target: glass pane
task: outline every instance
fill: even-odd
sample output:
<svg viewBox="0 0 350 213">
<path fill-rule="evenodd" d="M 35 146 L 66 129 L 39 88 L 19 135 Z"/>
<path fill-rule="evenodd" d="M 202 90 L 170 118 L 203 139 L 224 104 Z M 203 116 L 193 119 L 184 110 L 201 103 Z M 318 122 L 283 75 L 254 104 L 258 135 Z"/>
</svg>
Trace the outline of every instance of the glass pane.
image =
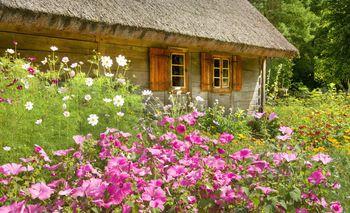
<svg viewBox="0 0 350 213">
<path fill-rule="evenodd" d="M 172 64 L 176 64 L 183 65 L 184 63 L 184 57 L 183 55 L 179 55 L 173 54 L 172 57 Z"/>
<path fill-rule="evenodd" d="M 214 78 L 214 87 L 220 87 L 220 78 Z"/>
<path fill-rule="evenodd" d="M 183 75 L 184 73 L 184 67 L 182 66 L 172 66 L 172 75 Z"/>
<path fill-rule="evenodd" d="M 223 77 L 228 77 L 229 70 L 227 69 L 223 69 Z"/>
<path fill-rule="evenodd" d="M 214 59 L 214 67 L 219 68 L 220 66 L 220 59 Z"/>
<path fill-rule="evenodd" d="M 223 60 L 223 68 L 229 68 L 229 60 Z"/>
<path fill-rule="evenodd" d="M 220 77 L 220 69 L 214 69 L 214 77 Z"/>
<path fill-rule="evenodd" d="M 172 77 L 172 86 L 175 87 L 184 87 L 184 77 Z"/>
<path fill-rule="evenodd" d="M 223 78 L 223 86 L 227 87 L 228 85 L 229 87 L 229 83 L 228 78 Z"/>
</svg>

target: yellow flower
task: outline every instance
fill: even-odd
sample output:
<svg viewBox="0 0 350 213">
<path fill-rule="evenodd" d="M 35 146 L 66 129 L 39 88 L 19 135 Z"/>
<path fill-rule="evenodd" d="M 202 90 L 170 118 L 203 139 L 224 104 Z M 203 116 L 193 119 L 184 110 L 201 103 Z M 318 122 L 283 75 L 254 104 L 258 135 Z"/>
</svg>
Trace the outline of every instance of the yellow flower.
<svg viewBox="0 0 350 213">
<path fill-rule="evenodd" d="M 325 152 L 326 150 L 326 148 L 322 147 L 316 147 L 318 148 L 314 148 L 313 151 L 313 152 L 317 153 L 321 152 Z"/>
</svg>

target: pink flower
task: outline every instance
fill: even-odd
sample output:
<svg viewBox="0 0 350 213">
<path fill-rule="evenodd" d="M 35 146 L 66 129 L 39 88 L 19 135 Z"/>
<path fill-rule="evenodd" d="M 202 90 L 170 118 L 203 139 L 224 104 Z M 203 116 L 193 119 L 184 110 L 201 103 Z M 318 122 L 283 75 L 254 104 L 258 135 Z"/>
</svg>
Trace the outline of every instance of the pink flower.
<svg viewBox="0 0 350 213">
<path fill-rule="evenodd" d="M 230 142 L 234 139 L 234 136 L 231 134 L 225 132 L 221 134 L 219 138 L 219 141 L 224 144 L 226 144 Z"/>
<path fill-rule="evenodd" d="M 337 182 L 335 182 L 332 186 L 333 189 L 340 189 L 341 188 L 341 184 Z"/>
<path fill-rule="evenodd" d="M 313 172 L 308 178 L 309 183 L 311 183 L 315 185 L 317 185 L 324 181 L 326 179 L 321 170 L 316 170 L 318 171 Z"/>
<path fill-rule="evenodd" d="M 26 167 L 25 167 L 20 164 L 12 163 L 8 163 L 10 164 L 7 164 L 0 166 L 0 173 L 6 176 L 13 175 L 17 175 L 22 172 L 25 171 L 27 171 Z"/>
<path fill-rule="evenodd" d="M 265 195 L 269 195 L 271 193 L 277 191 L 275 190 L 270 188 L 270 187 L 259 186 L 255 188 L 258 189 L 262 191 Z"/>
<path fill-rule="evenodd" d="M 167 171 L 168 176 L 173 177 L 178 177 L 187 172 L 187 170 L 184 166 L 174 165 L 176 166 L 171 166 Z"/>
<path fill-rule="evenodd" d="M 276 119 L 277 118 L 278 118 L 277 114 L 275 112 L 271 112 L 273 113 L 270 113 L 269 118 L 268 117 L 269 121 L 272 121 Z"/>
<path fill-rule="evenodd" d="M 289 153 L 291 154 L 287 153 L 282 153 L 282 157 L 288 162 L 289 162 L 293 161 L 297 159 L 297 155 L 294 153 Z"/>
<path fill-rule="evenodd" d="M 155 187 L 151 186 L 149 187 L 145 187 L 144 190 L 145 190 L 142 194 L 142 200 L 146 201 L 150 201 L 150 207 L 154 208 L 158 208 L 162 210 L 164 210 L 164 206 L 163 206 L 166 201 L 166 196 L 164 191 L 159 187 Z"/>
<path fill-rule="evenodd" d="M 332 211 L 332 212 L 337 213 L 342 213 L 343 211 L 343 209 L 340 203 L 341 202 L 336 201 L 335 202 L 331 202 L 330 206 Z"/>
<path fill-rule="evenodd" d="M 195 196 L 188 196 L 187 198 L 189 202 L 189 204 L 194 204 L 197 200 Z"/>
<path fill-rule="evenodd" d="M 163 126 L 167 124 L 167 123 L 171 124 L 175 122 L 175 119 L 168 116 L 167 116 L 163 117 L 163 118 L 158 124 L 159 126 Z"/>
<path fill-rule="evenodd" d="M 279 131 L 282 131 L 280 132 L 286 135 L 292 135 L 293 131 L 291 128 L 285 126 L 281 126 L 279 129 Z"/>
<path fill-rule="evenodd" d="M 77 135 L 73 136 L 73 138 L 76 144 L 80 145 L 85 141 L 85 137 L 80 135 Z"/>
<path fill-rule="evenodd" d="M 291 136 L 289 135 L 280 135 L 276 137 L 278 138 L 277 139 L 284 141 L 291 139 Z"/>
<path fill-rule="evenodd" d="M 314 161 L 319 162 L 319 161 L 323 163 L 325 165 L 329 163 L 333 160 L 330 156 L 322 153 L 320 153 L 316 155 L 311 158 Z"/>
<path fill-rule="evenodd" d="M 256 112 L 252 115 L 256 118 L 259 119 L 263 117 L 265 113 L 266 112 L 258 113 L 260 112 Z"/>
<path fill-rule="evenodd" d="M 299 210 L 297 207 L 296 212 L 297 213 L 309 213 L 309 211 L 307 209 L 303 208 L 299 208 Z"/>
<path fill-rule="evenodd" d="M 204 141 L 204 139 L 200 136 L 198 132 L 192 132 L 192 133 L 186 136 L 185 139 L 185 140 L 190 142 L 194 144 L 198 144 L 201 145 Z"/>
<path fill-rule="evenodd" d="M 40 155 L 40 157 L 41 157 L 45 160 L 43 161 L 50 162 L 52 161 L 50 159 L 44 150 L 43 149 L 43 148 L 38 145 L 35 145 L 34 151 Z"/>
<path fill-rule="evenodd" d="M 177 133 L 181 134 L 185 133 L 186 129 L 186 126 L 182 124 L 179 124 L 176 128 Z"/>
<path fill-rule="evenodd" d="M 45 183 L 35 183 L 37 184 L 33 184 L 29 190 L 30 193 L 32 198 L 34 199 L 37 198 L 41 200 L 45 200 L 50 198 L 50 197 L 54 192 L 54 190 L 46 185 Z"/>
<path fill-rule="evenodd" d="M 70 152 L 74 150 L 73 148 L 69 148 L 71 149 L 62 150 L 58 150 L 54 152 L 54 155 L 59 156 L 65 156 Z"/>
<path fill-rule="evenodd" d="M 252 157 L 252 153 L 250 149 L 245 149 L 247 148 L 243 149 L 239 151 L 234 153 L 235 154 L 230 155 L 230 156 L 232 159 L 240 161 L 244 159 L 250 158 Z"/>
</svg>

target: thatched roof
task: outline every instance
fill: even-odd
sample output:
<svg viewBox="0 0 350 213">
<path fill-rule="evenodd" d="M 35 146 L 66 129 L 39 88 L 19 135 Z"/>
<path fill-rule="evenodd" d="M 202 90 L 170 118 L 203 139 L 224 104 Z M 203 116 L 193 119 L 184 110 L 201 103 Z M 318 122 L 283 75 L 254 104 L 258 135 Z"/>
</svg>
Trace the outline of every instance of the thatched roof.
<svg viewBox="0 0 350 213">
<path fill-rule="evenodd" d="M 278 30 L 246 0 L 73 0 L 0 0 L 0 15 L 4 16 L 12 13 L 16 13 L 44 15 L 57 16 L 65 19 L 70 18 L 83 23 L 98 23 L 108 27 L 131 27 L 134 29 L 143 29 L 152 30 L 169 34 L 176 34 L 221 42 L 234 45 L 240 44 L 245 46 L 263 49 L 266 51 L 275 51 L 277 56 L 295 56 L 298 50 L 284 38 Z"/>
</svg>

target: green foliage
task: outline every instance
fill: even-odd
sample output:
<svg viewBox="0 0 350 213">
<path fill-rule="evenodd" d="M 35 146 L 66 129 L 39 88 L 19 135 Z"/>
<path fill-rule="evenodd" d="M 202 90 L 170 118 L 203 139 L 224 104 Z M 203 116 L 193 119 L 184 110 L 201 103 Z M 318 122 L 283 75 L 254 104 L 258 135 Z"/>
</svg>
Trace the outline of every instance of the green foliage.
<svg viewBox="0 0 350 213">
<path fill-rule="evenodd" d="M 300 57 L 293 59 L 291 66 L 287 66 L 289 60 L 274 59 L 269 63 L 270 75 L 270 82 L 269 87 L 275 86 L 277 81 L 278 89 L 283 88 L 291 88 L 297 91 L 299 82 L 311 89 L 313 89 L 331 83 L 335 83 L 337 87 L 345 91 L 350 87 L 350 65 L 349 61 L 350 53 L 350 18 L 348 14 L 350 13 L 350 0 L 324 0 L 326 1 L 310 0 L 250 0 L 266 18 L 292 43 L 299 49 Z M 286 73 L 286 75 L 278 75 L 282 65 L 282 73 Z M 273 93 L 276 90 L 269 90 Z"/>
<path fill-rule="evenodd" d="M 52 53 L 46 62 L 49 68 L 48 72 L 39 72 L 42 66 L 19 58 L 16 54 L 7 54 L 0 58 L 0 98 L 4 101 L 0 101 L 0 147 L 8 146 L 12 148 L 12 152 L 5 152 L 1 154 L 0 163 L 10 158 L 17 159 L 24 153 L 30 153 L 34 144 L 45 146 L 49 149 L 67 148 L 72 142 L 72 136 L 78 134 L 86 134 L 91 133 L 97 136 L 108 127 L 113 127 L 125 131 L 134 132 L 135 123 L 137 123 L 143 111 L 142 96 L 137 94 L 138 88 L 133 85 L 120 74 L 116 77 L 108 77 L 104 75 L 89 79 L 86 73 L 82 72 L 79 65 L 73 68 L 64 62 L 60 62 L 59 58 Z M 91 114 L 98 116 L 98 124 L 92 125 L 88 120 Z M 116 106 L 113 100 L 118 94 L 125 103 Z M 30 101 L 33 105 L 33 109 L 26 109 L 26 105 Z M 86 83 L 88 79 L 92 80 L 92 85 Z M 93 67 L 95 74 L 98 67 Z M 28 70 L 35 72 L 31 75 Z M 110 69 L 104 71 L 112 72 Z M 100 59 L 96 62 L 100 64 Z M 110 98 L 109 102 L 105 101 Z"/>
</svg>

